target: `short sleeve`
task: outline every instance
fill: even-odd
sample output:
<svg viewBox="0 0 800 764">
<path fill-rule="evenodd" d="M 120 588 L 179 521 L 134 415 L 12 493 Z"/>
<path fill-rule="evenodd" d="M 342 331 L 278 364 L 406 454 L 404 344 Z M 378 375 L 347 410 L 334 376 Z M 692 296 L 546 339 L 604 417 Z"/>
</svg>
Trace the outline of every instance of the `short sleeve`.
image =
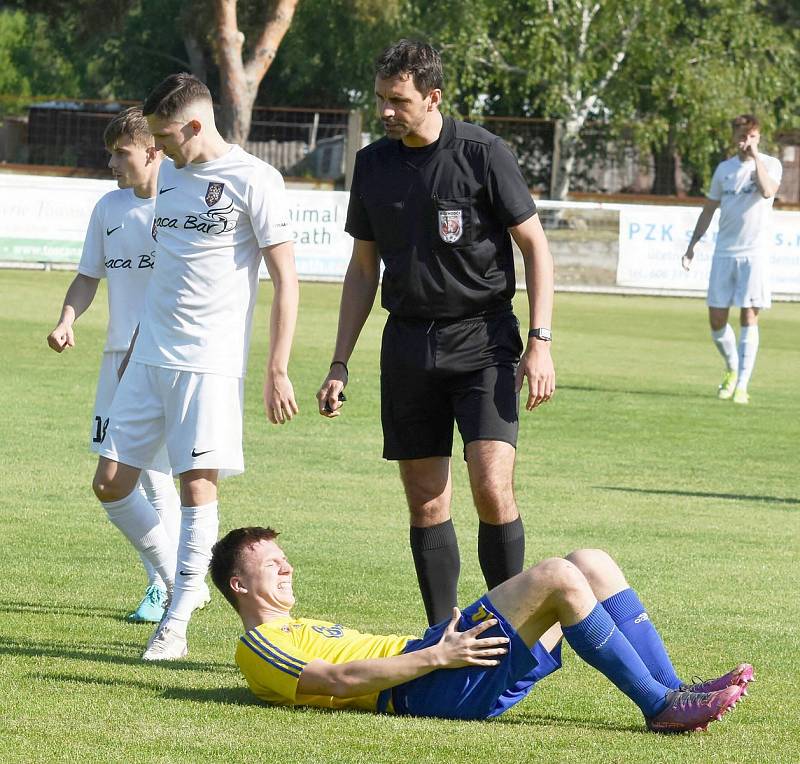
<svg viewBox="0 0 800 764">
<path fill-rule="evenodd" d="M 251 224 L 259 247 L 262 248 L 293 240 L 294 236 L 290 218 L 284 181 L 280 173 L 274 168 L 263 162 L 254 168 L 254 173 L 248 188 L 247 201 Z"/>
<path fill-rule="evenodd" d="M 281 701 L 295 703 L 297 686 L 302 670 L 311 658 L 296 646 L 289 635 L 284 636 L 279 632 L 273 630 L 266 632 L 256 627 L 241 637 L 237 652 L 237 662 L 250 687 L 256 695 L 270 701 L 277 702 Z"/>
<path fill-rule="evenodd" d="M 103 210 L 103 200 L 101 199 L 95 206 L 92 212 L 85 237 L 81 256 L 78 266 L 78 272 L 91 278 L 100 279 L 106 277 L 103 223 L 104 219 Z"/>
<path fill-rule="evenodd" d="M 345 231 L 355 239 L 366 241 L 375 241 L 375 236 L 362 197 L 362 186 L 361 179 L 363 172 L 363 163 L 359 162 L 357 156 L 351 188 L 345 227 Z"/>
<path fill-rule="evenodd" d="M 534 215 L 536 210 L 530 191 L 523 177 L 516 158 L 508 147 L 501 139 L 497 138 L 491 145 L 487 178 L 487 187 L 492 206 L 502 223 L 508 228 L 518 225 Z"/>
<path fill-rule="evenodd" d="M 721 164 L 718 165 L 713 174 L 710 189 L 707 195 L 707 198 L 714 201 L 721 201 L 723 191 L 722 186 L 722 179 Z"/>
<path fill-rule="evenodd" d="M 782 164 L 776 157 L 768 157 L 767 162 L 767 171 L 770 178 L 776 183 L 780 184 L 782 177 L 782 173 L 783 169 Z"/>
</svg>

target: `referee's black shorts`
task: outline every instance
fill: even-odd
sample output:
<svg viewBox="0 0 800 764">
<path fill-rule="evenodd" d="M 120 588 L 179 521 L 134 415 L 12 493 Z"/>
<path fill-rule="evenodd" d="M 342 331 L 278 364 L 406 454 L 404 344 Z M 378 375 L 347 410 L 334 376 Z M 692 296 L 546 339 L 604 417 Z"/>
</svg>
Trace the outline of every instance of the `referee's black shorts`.
<svg viewBox="0 0 800 764">
<path fill-rule="evenodd" d="M 474 440 L 498 440 L 517 446 L 519 397 L 515 389 L 515 373 L 523 349 L 518 320 L 509 309 L 501 312 L 464 319 L 435 321 L 389 317 L 384 329 L 381 353 L 381 414 L 384 439 L 383 457 L 392 461 L 452 455 L 453 423 L 457 424 L 465 446 Z"/>
</svg>

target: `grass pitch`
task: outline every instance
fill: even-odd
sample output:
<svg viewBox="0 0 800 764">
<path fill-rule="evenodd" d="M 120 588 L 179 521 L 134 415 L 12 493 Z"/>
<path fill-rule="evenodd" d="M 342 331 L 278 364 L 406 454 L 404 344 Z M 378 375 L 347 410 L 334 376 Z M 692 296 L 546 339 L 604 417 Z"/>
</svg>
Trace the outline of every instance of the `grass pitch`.
<svg viewBox="0 0 800 764">
<path fill-rule="evenodd" d="M 59 357 L 45 346 L 72 274 L 0 271 L 1 388 L 0 472 L 0 759 L 4 762 L 451 762 L 796 762 L 800 748 L 800 656 L 798 574 L 800 511 L 797 450 L 800 308 L 781 303 L 763 316 L 762 343 L 748 408 L 717 401 L 713 392 L 723 369 L 707 333 L 704 304 L 697 300 L 558 295 L 554 346 L 559 388 L 553 402 L 522 418 L 516 484 L 526 528 L 528 562 L 583 546 L 605 547 L 620 561 L 662 633 L 681 676 L 711 677 L 746 659 L 755 664 L 758 679 L 745 703 L 705 734 L 665 737 L 647 734 L 635 706 L 565 648 L 565 667 L 513 710 L 494 722 L 454 722 L 267 707 L 253 701 L 232 662 L 239 621 L 219 594 L 190 625 L 190 656 L 174 665 L 143 665 L 138 658 L 151 629 L 122 621 L 143 592 L 144 578 L 134 553 L 108 523 L 90 491 L 94 462 L 85 447 L 105 327 L 104 292 L 77 325 L 77 348 Z M 270 285 L 262 287 L 248 377 L 245 428 L 246 474 L 221 484 L 221 531 L 243 524 L 274 524 L 296 569 L 297 613 L 324 617 L 366 630 L 420 633 L 424 619 L 408 549 L 405 505 L 395 466 L 380 460 L 377 353 L 383 311 L 376 309 L 353 356 L 345 415 L 329 422 L 316 415 L 315 392 L 327 368 L 335 334 L 339 287 L 305 283 L 291 372 L 302 414 L 285 428 L 268 425 L 260 403 Z M 461 597 L 465 604 L 484 590 L 475 555 L 476 522 L 462 461 L 456 457 L 454 514 L 462 549 Z"/>
</svg>

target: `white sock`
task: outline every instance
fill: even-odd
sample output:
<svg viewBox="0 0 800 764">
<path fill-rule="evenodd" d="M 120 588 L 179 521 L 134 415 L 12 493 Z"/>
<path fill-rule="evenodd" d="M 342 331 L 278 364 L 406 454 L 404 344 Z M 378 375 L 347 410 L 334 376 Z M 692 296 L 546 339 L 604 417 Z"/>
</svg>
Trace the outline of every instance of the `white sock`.
<svg viewBox="0 0 800 764">
<path fill-rule="evenodd" d="M 739 365 L 739 372 L 737 382 L 737 388 L 746 390 L 753 371 L 757 354 L 759 343 L 759 328 L 757 324 L 755 325 L 745 326 L 741 327 L 740 337 L 738 349 Z"/>
<path fill-rule="evenodd" d="M 174 594 L 164 623 L 183 636 L 196 603 L 206 575 L 211 556 L 211 548 L 217 539 L 218 529 L 218 503 L 215 501 L 208 504 L 194 507 L 181 506 L 182 521 L 178 549 Z"/>
<path fill-rule="evenodd" d="M 150 503 L 158 513 L 172 547 L 172 553 L 177 559 L 177 548 L 181 521 L 180 500 L 172 475 L 152 470 L 143 470 L 141 474 L 141 487 Z M 155 584 L 165 588 L 157 572 L 153 571 L 156 577 L 150 577 L 150 584 Z M 147 571 L 149 563 L 145 563 L 145 568 Z"/>
<path fill-rule="evenodd" d="M 125 498 L 112 502 L 101 502 L 110 520 L 123 534 L 140 554 L 147 559 L 166 584 L 168 589 L 172 588 L 175 572 L 175 558 L 174 551 L 157 513 L 137 487 Z"/>
<path fill-rule="evenodd" d="M 733 328 L 727 323 L 724 328 L 720 330 L 712 330 L 711 333 L 714 343 L 725 361 L 728 371 L 737 371 L 739 367 L 739 363 L 737 353 L 736 338 Z"/>
</svg>

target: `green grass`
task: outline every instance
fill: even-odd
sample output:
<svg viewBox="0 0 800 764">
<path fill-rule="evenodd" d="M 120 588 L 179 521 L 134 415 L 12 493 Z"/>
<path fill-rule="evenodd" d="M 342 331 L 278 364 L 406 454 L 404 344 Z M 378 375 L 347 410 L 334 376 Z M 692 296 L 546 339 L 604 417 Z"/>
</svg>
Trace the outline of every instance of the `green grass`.
<svg viewBox="0 0 800 764">
<path fill-rule="evenodd" d="M 586 546 L 601 546 L 617 557 L 647 604 L 683 677 L 717 675 L 744 659 L 756 664 L 758 679 L 745 704 L 706 734 L 669 738 L 646 734 L 635 706 L 566 649 L 565 668 L 504 717 L 490 723 L 460 723 L 266 707 L 252 701 L 232 662 L 239 622 L 219 595 L 191 622 L 189 659 L 172 665 L 143 665 L 138 658 L 150 629 L 122 621 L 145 584 L 136 557 L 106 520 L 89 487 L 95 461 L 84 448 L 106 317 L 102 296 L 77 326 L 77 348 L 59 358 L 44 344 L 72 274 L 0 271 L 0 309 L 2 417 L 0 428 L 0 759 L 4 762 L 494 762 L 794 762 L 800 749 L 800 657 L 798 573 L 800 510 L 797 451 L 800 313 L 795 305 L 779 304 L 763 316 L 761 349 L 748 408 L 720 402 L 713 395 L 722 367 L 708 336 L 702 301 L 559 294 L 554 331 L 559 390 L 553 402 L 522 419 L 516 480 L 518 500 L 526 523 L 528 561 Z M 395 466 L 381 461 L 376 353 L 383 316 L 376 308 L 352 360 L 346 415 L 333 422 L 317 416 L 314 394 L 327 369 L 336 325 L 338 286 L 303 284 L 301 313 L 291 371 L 302 415 L 285 427 L 269 426 L 263 415 L 260 390 L 266 348 L 263 329 L 254 331 L 245 422 L 246 474 L 221 485 L 221 529 L 256 523 L 276 525 L 297 571 L 298 614 L 326 617 L 362 629 L 418 633 L 425 625 L 407 544 L 405 505 Z M 476 524 L 462 461 L 456 458 L 454 515 L 462 547 L 461 597 L 466 604 L 483 591 L 475 553 Z M 255 325 L 264 327 L 271 288 L 263 288 Z"/>
</svg>

